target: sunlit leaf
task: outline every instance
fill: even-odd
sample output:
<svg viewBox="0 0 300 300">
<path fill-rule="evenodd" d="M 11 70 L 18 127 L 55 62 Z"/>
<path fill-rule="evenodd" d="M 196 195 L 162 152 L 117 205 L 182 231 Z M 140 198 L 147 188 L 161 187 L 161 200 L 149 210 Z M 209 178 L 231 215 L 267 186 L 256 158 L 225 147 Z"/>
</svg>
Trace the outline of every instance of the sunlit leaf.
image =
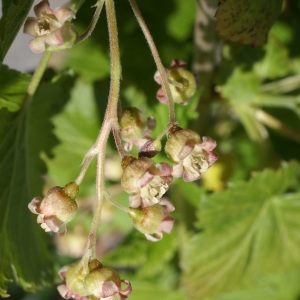
<svg viewBox="0 0 300 300">
<path fill-rule="evenodd" d="M 300 281 L 300 273 L 299 268 L 291 271 L 283 273 L 277 273 L 267 276 L 260 278 L 253 286 L 240 290 L 227 293 L 224 293 L 221 295 L 213 297 L 205 298 L 207 300 L 250 300 L 254 299 L 259 300 L 293 300 L 297 299 L 300 292 L 299 279 Z"/>
<path fill-rule="evenodd" d="M 159 274 L 163 270 L 165 266 L 174 256 L 177 247 L 176 234 L 174 229 L 170 235 L 164 233 L 163 239 L 154 243 L 147 240 L 144 235 L 135 230 L 130 234 L 129 234 L 124 242 L 114 251 L 104 258 L 105 263 L 121 267 L 133 268 L 137 268 L 138 275 L 141 277 L 153 276 Z"/>
<path fill-rule="evenodd" d="M 215 16 L 217 20 L 216 29 L 221 36 L 233 41 L 255 46 L 259 46 L 266 43 L 268 32 L 279 14 L 281 10 L 282 0 L 262 0 L 258 1 L 244 0 L 222 0 Z"/>
<path fill-rule="evenodd" d="M 199 226 L 204 232 L 195 236 L 187 247 L 184 258 L 184 285 L 191 299 L 198 299 L 205 296 L 215 295 L 244 287 L 258 280 L 260 276 L 275 272 L 291 270 L 296 266 L 300 267 L 300 237 L 298 232 L 300 224 L 300 194 L 292 191 L 297 191 L 300 172 L 300 167 L 298 163 L 292 162 L 283 165 L 282 169 L 276 171 L 268 170 L 254 174 L 252 179 L 248 182 L 241 182 L 226 190 L 204 198 L 198 214 Z"/>
</svg>

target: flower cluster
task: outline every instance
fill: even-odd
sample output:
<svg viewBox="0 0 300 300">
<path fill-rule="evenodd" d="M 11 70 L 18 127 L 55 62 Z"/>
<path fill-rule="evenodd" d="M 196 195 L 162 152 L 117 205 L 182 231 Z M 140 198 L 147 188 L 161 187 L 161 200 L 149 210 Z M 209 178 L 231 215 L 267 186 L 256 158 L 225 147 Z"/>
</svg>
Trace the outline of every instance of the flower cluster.
<svg viewBox="0 0 300 300">
<path fill-rule="evenodd" d="M 86 300 L 90 298 L 99 300 L 103 299 L 120 300 L 125 300 L 132 290 L 130 282 L 127 280 L 121 280 L 117 271 L 112 268 L 104 266 L 96 259 L 92 259 L 87 268 L 85 268 L 79 264 L 82 262 L 78 262 L 70 266 L 63 267 L 59 272 L 60 278 L 66 282 L 57 287 L 60 294 L 64 299 Z M 122 283 L 126 284 L 126 288 L 122 289 L 121 285 Z"/>
<path fill-rule="evenodd" d="M 168 158 L 174 163 L 172 167 L 165 162 L 155 163 L 152 159 L 162 148 L 160 139 L 149 139 L 140 149 L 138 158 L 127 156 L 123 157 L 122 165 L 124 169 L 121 182 L 123 190 L 130 194 L 129 199 L 130 208 L 128 214 L 131 218 L 135 227 L 146 236 L 149 241 L 159 241 L 162 237 L 162 232 L 170 233 L 174 224 L 174 219 L 168 215 L 175 210 L 174 206 L 165 196 L 171 184 L 173 177 L 177 178 L 182 177 L 186 181 L 194 181 L 200 178 L 203 173 L 218 159 L 218 155 L 213 151 L 216 146 L 216 142 L 212 139 L 208 137 L 201 138 L 196 132 L 188 129 L 183 129 L 176 125 L 168 129 L 167 141 L 165 145 L 165 152 Z M 169 83 L 171 92 L 174 102 L 182 105 L 186 105 L 194 94 L 196 90 L 196 78 L 191 72 L 187 70 L 187 64 L 179 60 L 173 60 L 171 66 L 170 70 L 166 69 L 167 76 Z M 123 124 L 130 124 L 130 132 L 138 132 L 140 137 L 146 122 L 141 122 L 141 112 L 137 109 L 130 108 L 132 112 L 125 123 L 120 123 L 121 137 L 128 143 L 134 142 L 136 135 L 127 135 L 125 140 L 123 132 L 128 132 L 128 127 Z M 160 88 L 157 93 L 158 100 L 163 103 L 168 103 L 164 90 Z M 154 77 L 159 84 L 162 84 L 162 78 L 157 70 Z M 128 114 L 128 110 L 124 115 Z"/>
<path fill-rule="evenodd" d="M 63 236 L 67 231 L 67 223 L 74 219 L 77 209 L 77 204 L 75 199 L 79 191 L 79 185 L 82 181 L 93 157 L 98 156 L 96 186 L 97 202 L 85 252 L 81 260 L 73 265 L 62 268 L 59 273 L 64 283 L 58 286 L 59 293 L 65 299 L 85 300 L 90 299 L 124 300 L 132 292 L 130 281 L 122 280 L 116 270 L 102 265 L 95 257 L 98 226 L 104 199 L 109 198 L 104 186 L 104 168 L 105 154 L 109 133 L 113 132 L 116 143 L 122 162 L 123 171 L 121 181 L 121 188 L 129 194 L 129 207 L 125 207 L 111 199 L 111 203 L 124 210 L 132 220 L 134 227 L 143 234 L 149 241 L 156 242 L 162 239 L 164 232 L 170 234 L 174 225 L 174 219 L 168 215 L 176 209 L 166 196 L 174 178 L 182 177 L 186 181 L 194 181 L 199 179 L 202 173 L 207 171 L 219 157 L 215 152 L 216 142 L 208 137 L 200 137 L 195 131 L 180 128 L 177 124 L 173 102 L 182 105 L 187 105 L 196 92 L 197 82 L 195 75 L 187 69 L 187 63 L 177 59 L 172 61 L 170 69 L 164 69 L 156 56 L 155 61 L 159 70 L 155 73 L 154 80 L 161 85 L 156 95 L 159 101 L 169 105 L 169 121 L 166 128 L 156 138 L 152 139 L 150 132 L 156 128 L 156 120 L 152 117 L 147 117 L 136 107 L 125 108 L 121 113 L 117 108 L 120 95 L 119 87 L 121 73 L 117 34 L 114 7 L 113 2 L 98 1 L 94 18 L 98 18 L 103 4 L 106 4 L 107 15 L 112 52 L 111 89 L 103 126 L 94 145 L 86 154 L 82 169 L 76 180 L 62 187 L 55 186 L 48 191 L 44 197 L 36 197 L 27 205 L 31 212 L 38 215 L 37 221 L 46 232 L 53 232 Z M 52 10 L 47 0 L 44 0 L 34 7 L 36 18 L 29 17 L 24 24 L 24 32 L 35 37 L 29 44 L 33 52 L 38 53 L 45 51 L 58 51 L 72 46 L 90 34 L 96 23 L 93 19 L 86 33 L 79 37 L 74 27 L 68 20 L 75 17 L 74 12 L 68 8 L 62 7 Z M 155 156 L 163 150 L 162 139 L 165 134 L 167 135 L 164 151 L 170 162 L 155 162 Z M 140 22 L 142 17 L 133 4 L 133 8 Z M 144 34 L 150 45 L 149 34 Z M 138 153 L 133 154 L 137 147 Z"/>
</svg>

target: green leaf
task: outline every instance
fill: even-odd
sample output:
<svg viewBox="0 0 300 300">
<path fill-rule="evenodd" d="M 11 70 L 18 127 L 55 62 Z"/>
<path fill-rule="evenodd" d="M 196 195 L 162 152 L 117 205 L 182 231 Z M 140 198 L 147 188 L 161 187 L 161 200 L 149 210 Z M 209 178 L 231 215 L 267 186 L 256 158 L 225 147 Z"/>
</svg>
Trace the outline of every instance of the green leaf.
<svg viewBox="0 0 300 300">
<path fill-rule="evenodd" d="M 227 293 L 214 297 L 204 298 L 210 300 L 250 300 L 254 299 L 259 300 L 293 300 L 298 299 L 300 292 L 299 279 L 300 281 L 300 270 L 296 269 L 288 272 L 282 273 L 277 273 L 267 276 L 262 277 L 259 281 L 252 286 L 244 289 Z"/>
<path fill-rule="evenodd" d="M 91 148 L 95 141 L 100 127 L 93 87 L 84 83 L 80 80 L 78 80 L 72 89 L 69 101 L 62 111 L 53 117 L 52 122 L 55 127 L 54 133 L 61 143 L 53 149 L 54 158 L 50 159 L 45 157 L 49 175 L 52 182 L 56 185 L 61 185 L 70 181 L 70 178 L 76 178 L 80 172 L 81 166 L 85 153 Z M 85 178 L 84 183 L 91 182 L 94 187 L 95 172 L 95 168 L 89 168 Z M 105 97 L 99 97 L 102 102 L 106 103 Z M 82 187 L 80 192 L 83 192 Z"/>
<path fill-rule="evenodd" d="M 150 277 L 159 274 L 164 269 L 166 265 L 174 256 L 177 247 L 176 234 L 174 229 L 170 235 L 164 233 L 163 239 L 154 243 L 147 240 L 144 235 L 134 229 L 127 237 L 123 243 L 117 249 L 106 256 L 103 261 L 107 264 L 124 267 L 138 268 L 138 276 L 144 278 L 150 276 Z"/>
<path fill-rule="evenodd" d="M 224 85 L 218 87 L 218 89 L 221 93 L 223 97 L 229 100 L 230 105 L 235 112 L 239 117 L 248 134 L 252 140 L 257 141 L 261 141 L 265 138 L 266 134 L 266 130 L 263 124 L 257 120 L 256 115 L 256 110 L 255 106 L 256 100 L 259 95 L 260 87 L 260 81 L 258 77 L 252 72 L 244 72 L 239 68 L 235 68 L 233 72 Z"/>
<path fill-rule="evenodd" d="M 33 3 L 33 0 L 2 0 L 2 11 L 3 15 L 0 21 L 0 66 L 5 56 L 13 41 L 25 19 L 26 18 L 31 7 Z"/>
<path fill-rule="evenodd" d="M 7 281 L 14 279 L 26 290 L 33 290 L 53 280 L 53 262 L 50 256 L 48 247 L 49 237 L 36 222 L 36 217 L 28 209 L 28 204 L 33 197 L 42 195 L 43 182 L 42 177 L 46 171 L 45 166 L 39 158 L 42 152 L 51 155 L 51 149 L 57 141 L 52 134 L 52 127 L 49 121 L 50 117 L 59 110 L 68 98 L 69 88 L 72 83 L 72 79 L 68 77 L 63 77 L 55 83 L 42 86 L 31 101 L 26 103 L 19 112 L 11 113 L 5 108 L 0 110 L 0 135 L 1 139 L 0 150 L 0 233 L 1 240 L 0 255 L 0 294 L 4 297 L 7 293 Z"/>
<path fill-rule="evenodd" d="M 183 300 L 187 299 L 183 291 L 175 289 L 169 290 L 162 288 L 159 284 L 141 280 L 136 280 L 132 279 L 131 282 L 133 290 L 129 297 L 130 297 L 131 300 L 142 300 L 140 299 L 147 300 L 159 299 L 176 300 Z"/>
<path fill-rule="evenodd" d="M 65 66 L 71 68 L 82 77 L 83 80 L 89 83 L 109 77 L 110 71 L 110 64 L 108 56 L 104 52 L 101 47 L 94 43 L 92 39 L 88 39 L 83 43 L 81 43 L 73 47 L 69 50 L 67 54 L 67 58 L 65 62 Z"/>
<path fill-rule="evenodd" d="M 254 64 L 253 68 L 258 77 L 262 79 L 273 79 L 285 76 L 288 74 L 289 70 L 288 49 L 284 46 L 278 42 L 278 40 L 273 36 L 271 34 L 269 40 L 265 47 L 266 53 L 263 59 L 258 62 Z"/>
<path fill-rule="evenodd" d="M 266 274 L 290 270 L 300 265 L 300 238 L 299 234 L 300 218 L 300 193 L 292 193 L 293 189 L 298 188 L 300 172 L 300 167 L 298 163 L 292 162 L 283 165 L 279 171 L 268 170 L 254 174 L 250 182 L 241 182 L 222 192 L 205 197 L 198 213 L 198 226 L 203 232 L 195 236 L 186 248 L 183 262 L 184 270 L 184 286 L 191 299 L 198 299 L 202 297 L 216 295 L 233 290 L 239 289 L 252 284 L 262 276 Z"/>
<path fill-rule="evenodd" d="M 220 0 L 220 6 L 217 11 L 215 17 L 217 18 L 216 29 L 220 35 L 233 41 L 255 46 L 259 46 L 266 43 L 268 32 L 275 21 L 281 10 L 282 4 L 282 0 L 262 0 L 258 1 L 240 0 Z"/>
<path fill-rule="evenodd" d="M 174 0 L 175 8 L 172 14 L 168 17 L 167 21 L 167 25 L 168 33 L 172 36 L 178 40 L 183 40 L 189 38 L 190 33 L 193 29 L 194 23 L 194 13 L 196 9 L 196 2 L 192 1 L 190 1 L 187 6 L 186 2 L 180 0 L 176 0 L 175 2 Z"/>
<path fill-rule="evenodd" d="M 26 93 L 26 90 L 30 80 L 30 75 L 21 73 L 17 71 L 9 69 L 7 66 L 3 65 L 0 70 L 0 109 L 6 107 L 9 111 L 13 112 L 19 110 L 23 100 Z"/>
</svg>

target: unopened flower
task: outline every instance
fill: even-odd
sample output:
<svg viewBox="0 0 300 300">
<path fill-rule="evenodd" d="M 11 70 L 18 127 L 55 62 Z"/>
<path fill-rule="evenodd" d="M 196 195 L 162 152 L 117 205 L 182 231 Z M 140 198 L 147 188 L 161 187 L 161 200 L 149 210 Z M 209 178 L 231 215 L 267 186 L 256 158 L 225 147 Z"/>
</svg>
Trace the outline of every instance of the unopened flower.
<svg viewBox="0 0 300 300">
<path fill-rule="evenodd" d="M 196 92 L 197 84 L 195 75 L 187 69 L 187 63 L 180 60 L 176 59 L 171 62 L 171 69 L 165 69 L 167 76 L 172 96 L 174 103 L 177 103 L 181 105 L 185 105 L 189 102 Z M 158 100 L 162 103 L 167 104 L 168 100 L 165 95 L 163 88 L 161 87 L 157 92 L 156 96 Z M 155 81 L 162 86 L 162 79 L 160 73 L 157 71 L 154 76 Z"/>
<path fill-rule="evenodd" d="M 120 129 L 120 135 L 122 139 L 125 143 L 124 148 L 127 152 L 131 151 L 133 145 L 136 145 L 139 149 L 151 138 L 149 132 L 155 129 L 156 125 L 155 117 L 147 117 L 138 109 L 134 107 L 128 107 L 123 110 L 122 114 L 119 119 Z"/>
<path fill-rule="evenodd" d="M 131 194 L 129 198 L 130 206 L 135 208 L 141 206 L 150 206 L 159 202 L 160 198 L 165 194 L 168 189 L 173 178 L 171 174 L 173 169 L 166 163 L 155 164 L 151 159 L 144 157 L 136 159 L 132 160 L 124 169 L 121 184 L 125 191 Z"/>
<path fill-rule="evenodd" d="M 60 295 L 65 299 L 69 299 L 71 298 L 77 300 L 88 300 L 89 293 L 86 288 L 85 283 L 85 279 L 90 270 L 78 267 L 79 261 L 69 266 L 64 266 L 59 272 L 60 277 L 66 282 L 58 286 L 57 288 Z"/>
<path fill-rule="evenodd" d="M 25 22 L 23 32 L 31 35 L 35 37 L 34 39 L 29 42 L 29 46 L 34 53 L 40 53 L 46 50 L 49 51 L 57 51 L 72 47 L 77 39 L 77 33 L 75 29 L 74 25 L 67 21 L 70 18 L 75 18 L 74 12 L 68 8 L 64 7 L 60 7 L 54 10 L 54 11 L 50 8 L 48 0 L 44 0 L 38 4 L 34 7 L 34 11 L 37 18 L 32 17 L 28 17 Z"/>
<path fill-rule="evenodd" d="M 165 151 L 168 157 L 175 163 L 172 174 L 175 177 L 179 177 L 183 176 L 185 181 L 194 181 L 200 178 L 202 173 L 206 171 L 218 158 L 218 155 L 212 151 L 216 146 L 216 141 L 215 141 L 209 137 L 205 137 L 204 136 L 202 140 L 199 135 L 195 132 L 191 130 L 185 130 L 177 127 L 170 133 L 167 141 L 165 147 Z"/>
<path fill-rule="evenodd" d="M 127 280 L 121 280 L 119 274 L 113 268 L 103 266 L 100 262 L 95 259 L 90 262 L 89 267 L 90 271 L 88 275 L 86 276 L 85 281 L 85 286 L 89 294 L 97 299 L 110 300 L 122 300 L 126 299 L 128 295 L 132 292 L 131 283 Z M 121 289 L 121 284 L 124 283 L 128 286 L 124 289 Z"/>
<path fill-rule="evenodd" d="M 163 236 L 162 232 L 171 233 L 174 225 L 174 218 L 167 216 L 176 209 L 175 208 L 171 201 L 166 198 L 162 198 L 158 203 L 148 207 L 130 208 L 128 214 L 132 218 L 134 225 L 141 233 L 145 234 L 147 239 L 154 242 L 160 240 Z"/>
<path fill-rule="evenodd" d="M 50 189 L 47 193 L 44 198 L 36 197 L 29 203 L 28 207 L 33 214 L 38 214 L 37 222 L 40 223 L 42 228 L 47 232 L 51 232 L 58 233 L 62 235 L 66 233 L 67 230 L 66 223 L 70 222 L 75 216 L 77 209 L 77 204 L 75 198 L 78 193 L 78 186 L 75 182 L 71 182 L 62 188 L 57 186 Z"/>
</svg>

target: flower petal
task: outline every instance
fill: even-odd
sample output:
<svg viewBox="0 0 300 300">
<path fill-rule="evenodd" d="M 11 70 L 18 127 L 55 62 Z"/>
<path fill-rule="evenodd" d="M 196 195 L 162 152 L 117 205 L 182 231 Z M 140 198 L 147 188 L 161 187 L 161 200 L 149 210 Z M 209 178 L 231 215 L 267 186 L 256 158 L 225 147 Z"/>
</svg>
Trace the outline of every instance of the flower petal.
<svg viewBox="0 0 300 300">
<path fill-rule="evenodd" d="M 145 236 L 149 241 L 156 242 L 162 239 L 163 235 L 162 232 L 159 232 L 157 233 L 149 235 L 151 234 L 145 234 Z"/>
<path fill-rule="evenodd" d="M 131 195 L 129 198 L 129 203 L 130 207 L 135 208 L 139 207 L 141 204 L 141 199 L 140 194 L 133 194 L 135 195 Z"/>
<path fill-rule="evenodd" d="M 209 137 L 203 136 L 202 141 L 201 147 L 206 151 L 209 152 L 213 150 L 216 146 L 217 145 L 216 141 Z"/>
<path fill-rule="evenodd" d="M 168 198 L 164 197 L 165 198 L 161 198 L 161 200 L 159 202 L 160 205 L 163 206 L 164 213 L 167 217 L 167 215 L 175 210 L 175 206 L 173 204 Z"/>
<path fill-rule="evenodd" d="M 44 16 L 42 15 L 49 15 L 53 14 L 53 10 L 50 8 L 49 3 L 47 0 L 44 0 L 38 4 L 34 6 L 34 11 L 37 17 L 40 18 Z"/>
<path fill-rule="evenodd" d="M 173 61 L 172 59 L 171 65 L 172 69 L 174 67 L 178 67 L 187 68 L 187 63 L 184 61 L 178 59 L 174 59 Z"/>
<path fill-rule="evenodd" d="M 140 188 L 142 188 L 146 186 L 154 177 L 154 175 L 147 171 L 146 171 L 137 182 L 137 186 Z"/>
<path fill-rule="evenodd" d="M 183 173 L 183 162 L 181 161 L 178 163 L 173 165 L 172 176 L 176 178 L 178 178 L 182 177 Z"/>
<path fill-rule="evenodd" d="M 63 37 L 62 39 L 61 32 L 61 28 L 58 29 L 54 31 L 49 33 L 50 34 L 45 35 L 44 39 L 45 43 L 51 46 L 60 46 L 64 44 Z"/>
<path fill-rule="evenodd" d="M 124 290 L 120 290 L 119 293 L 124 296 L 128 296 L 132 291 L 132 289 L 130 281 L 126 280 L 122 280 L 120 281 L 124 283 L 128 285 L 127 286 Z"/>
<path fill-rule="evenodd" d="M 66 284 L 62 284 L 58 286 L 57 285 L 57 289 L 62 298 L 67 299 L 68 299 L 72 298 L 73 294 L 73 292 L 69 290 Z"/>
<path fill-rule="evenodd" d="M 32 200 L 28 205 L 29 210 L 33 213 L 35 214 L 39 214 L 38 208 L 42 200 L 42 198 L 40 197 L 36 197 L 32 199 Z"/>
<path fill-rule="evenodd" d="M 174 219 L 174 218 L 168 216 L 168 217 L 165 218 L 160 224 L 160 230 L 169 234 L 170 234 L 173 228 L 175 220 Z"/>
<path fill-rule="evenodd" d="M 200 169 L 199 172 L 196 172 L 189 168 L 184 168 L 183 175 L 183 177 L 184 181 L 189 182 L 195 181 L 199 179 L 200 179 L 201 176 Z"/>
<path fill-rule="evenodd" d="M 154 75 L 154 79 L 157 83 L 161 85 L 162 83 L 162 79 L 160 74 L 159 71 L 156 71 Z"/>
<path fill-rule="evenodd" d="M 214 162 L 215 162 L 217 161 L 219 157 L 217 153 L 213 152 L 209 152 L 208 155 L 208 159 L 210 167 Z"/>
<path fill-rule="evenodd" d="M 168 101 L 166 97 L 165 96 L 164 92 L 162 88 L 161 88 L 157 91 L 156 96 L 156 97 L 161 103 L 166 104 L 168 104 Z"/>
<path fill-rule="evenodd" d="M 163 162 L 159 164 L 155 164 L 157 165 L 155 166 L 161 170 L 155 175 L 160 176 L 170 176 L 172 172 L 172 168 L 166 163 Z"/>
<path fill-rule="evenodd" d="M 58 272 L 59 275 L 62 280 L 66 280 L 66 273 L 69 269 L 69 266 L 63 266 Z"/>
<path fill-rule="evenodd" d="M 45 51 L 45 45 L 44 38 L 42 37 L 38 37 L 34 39 L 29 42 L 29 46 L 34 53 L 38 54 L 39 53 L 43 53 L 41 52 Z"/>
<path fill-rule="evenodd" d="M 114 281 L 107 281 L 103 283 L 102 288 L 102 298 L 105 298 L 113 295 L 119 293 L 119 289 L 117 285 Z"/>
<path fill-rule="evenodd" d="M 71 17 L 75 19 L 76 17 L 75 13 L 70 9 L 66 7 L 59 7 L 55 9 L 54 14 L 57 19 L 61 25 L 65 23 Z"/>
<path fill-rule="evenodd" d="M 195 142 L 193 141 L 187 141 L 182 148 L 178 155 L 178 159 L 181 160 L 185 159 L 193 150 L 195 146 Z"/>
<path fill-rule="evenodd" d="M 37 36 L 37 27 L 38 19 L 32 17 L 28 17 L 25 22 L 24 25 L 23 29 L 23 33 L 28 34 L 33 36 Z"/>
</svg>

